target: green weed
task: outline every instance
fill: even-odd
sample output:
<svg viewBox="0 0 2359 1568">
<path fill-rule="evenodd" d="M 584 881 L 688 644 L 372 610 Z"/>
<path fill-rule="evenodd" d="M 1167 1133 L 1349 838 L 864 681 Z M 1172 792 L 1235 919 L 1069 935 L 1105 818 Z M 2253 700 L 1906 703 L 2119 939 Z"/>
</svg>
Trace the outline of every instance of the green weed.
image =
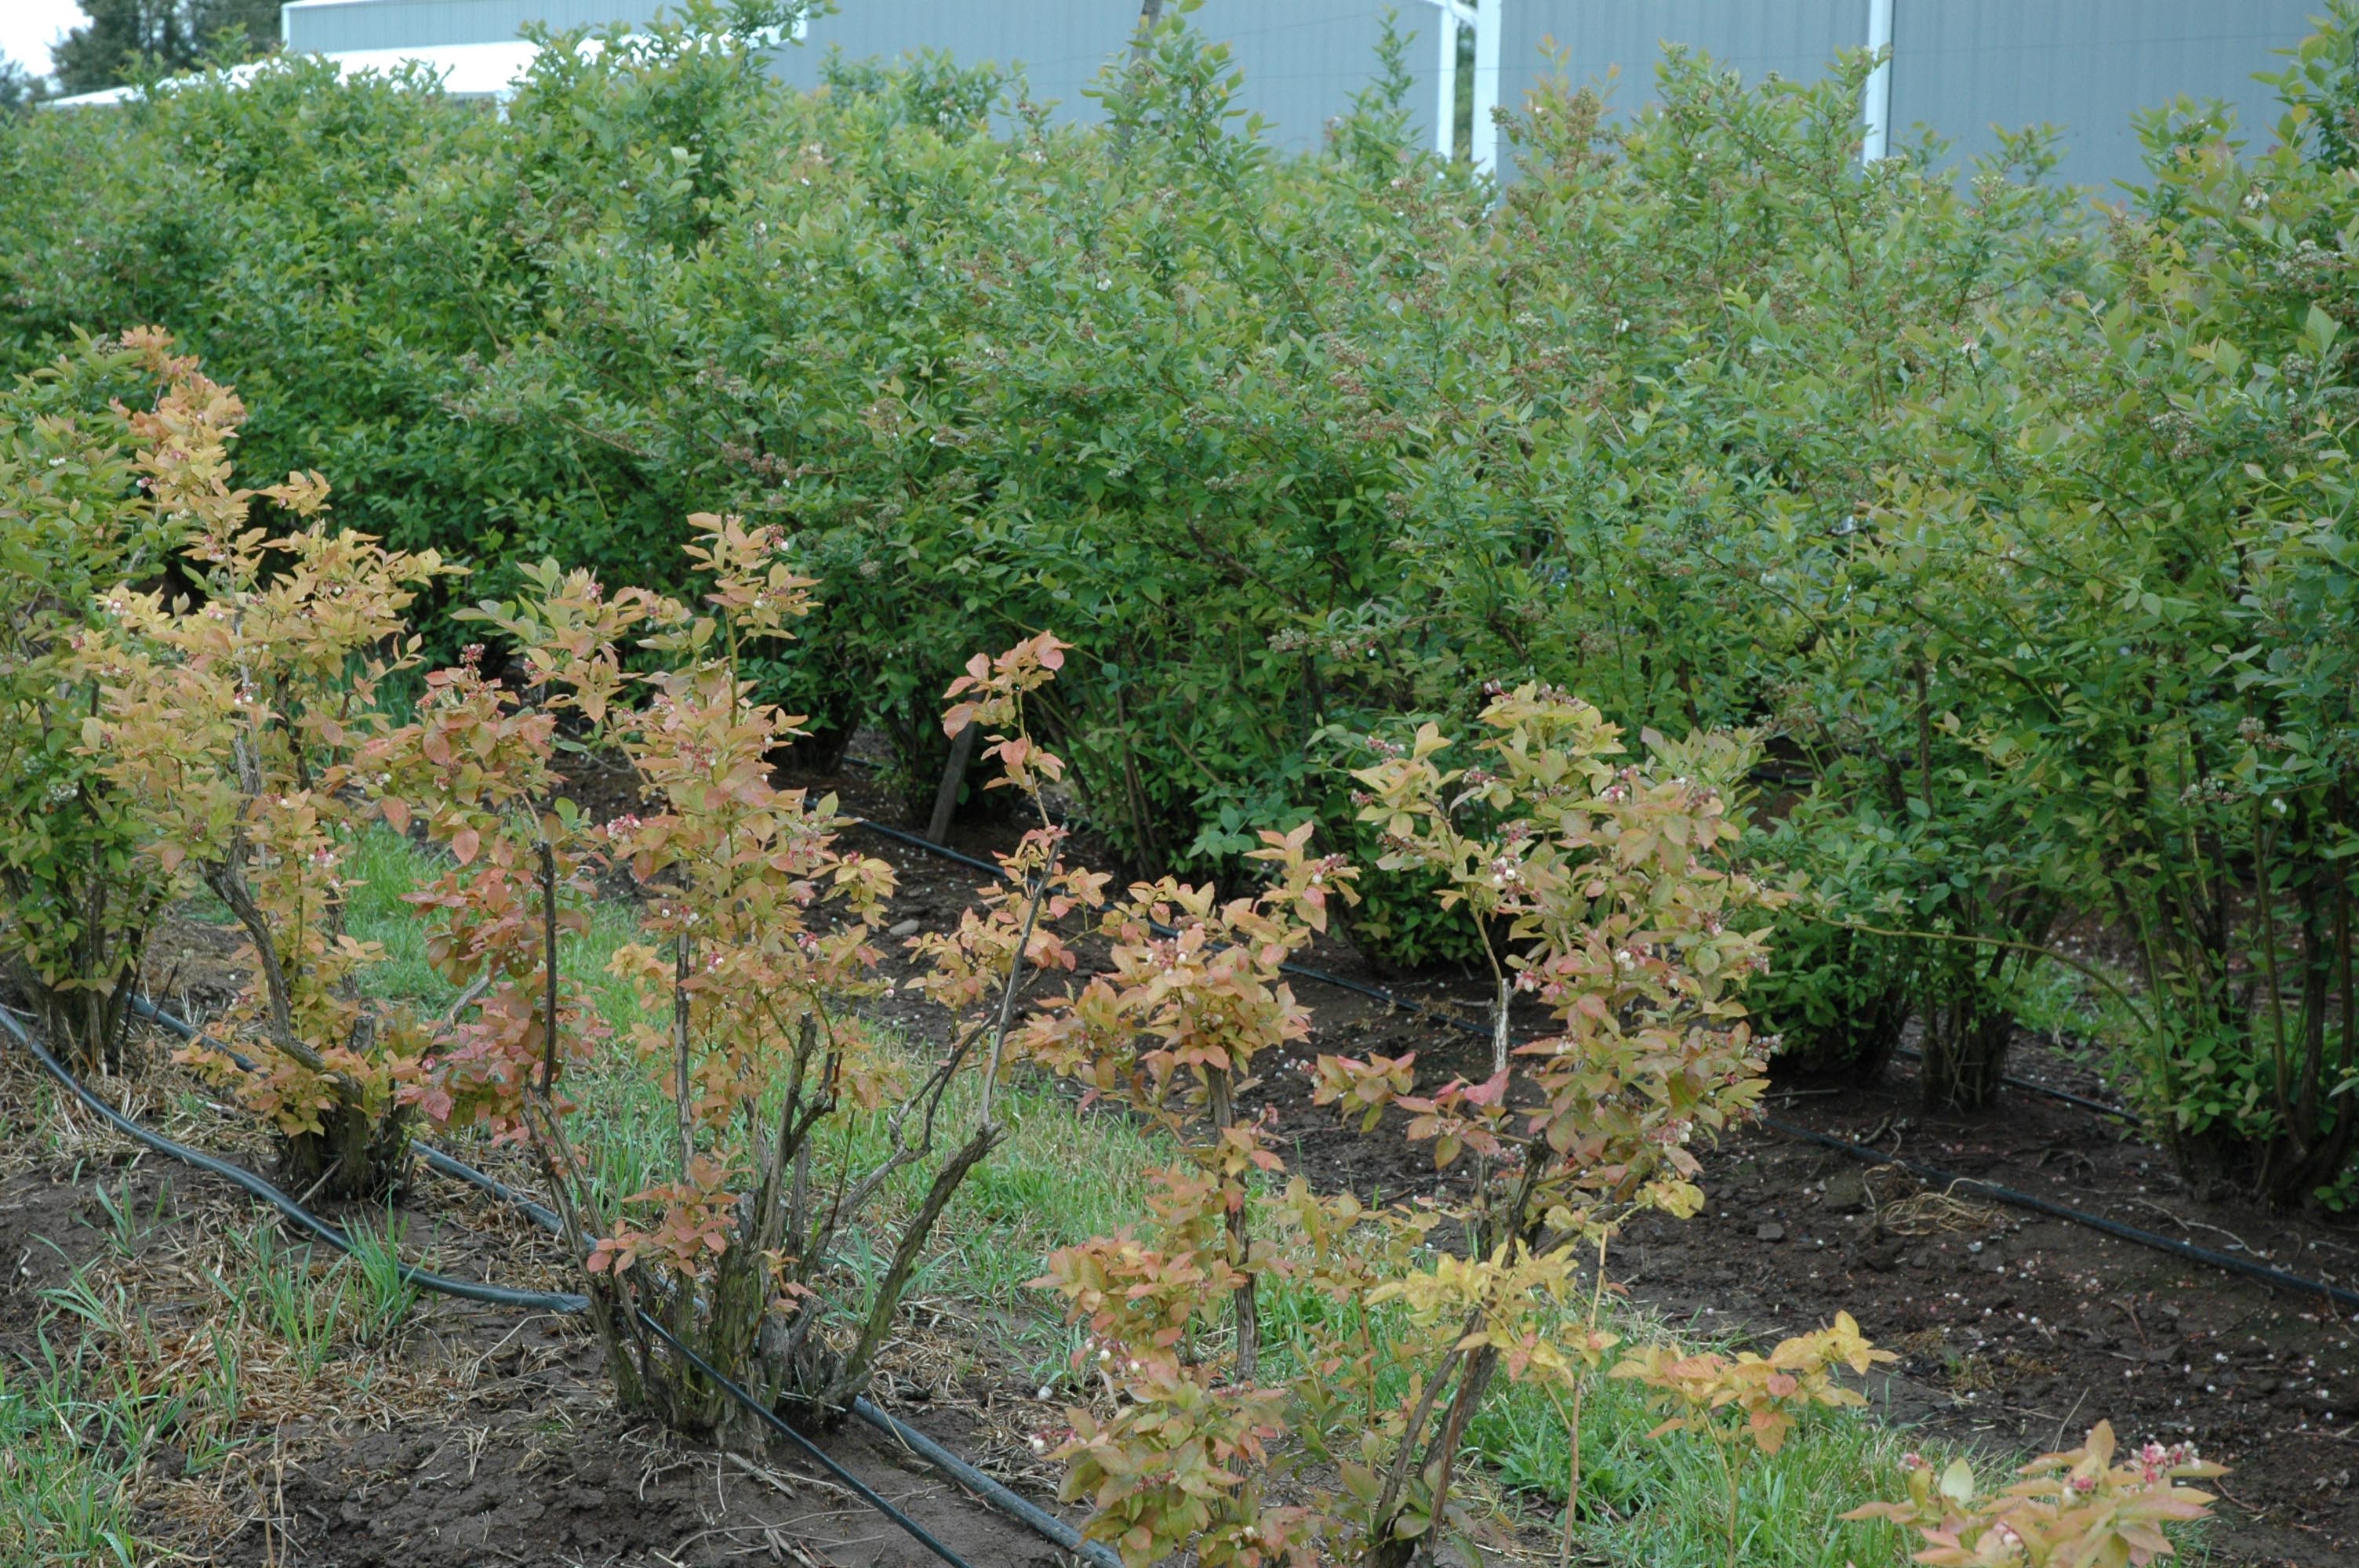
<svg viewBox="0 0 2359 1568">
<path fill-rule="evenodd" d="M 147 1558 L 123 1487 L 128 1467 L 124 1454 L 100 1444 L 102 1433 L 121 1424 L 107 1402 L 89 1397 L 79 1367 L 54 1361 L 38 1370 L 0 1365 L 0 1561 L 26 1565 L 117 1563 L 125 1568 Z"/>
<path fill-rule="evenodd" d="M 364 1346 L 382 1345 L 394 1337 L 418 1301 L 420 1291 L 404 1276 L 400 1231 L 389 1211 L 382 1228 L 353 1225 L 345 1231 L 352 1247 L 350 1258 L 338 1268 L 349 1273 L 355 1286 L 344 1303 L 355 1343 Z"/>
</svg>

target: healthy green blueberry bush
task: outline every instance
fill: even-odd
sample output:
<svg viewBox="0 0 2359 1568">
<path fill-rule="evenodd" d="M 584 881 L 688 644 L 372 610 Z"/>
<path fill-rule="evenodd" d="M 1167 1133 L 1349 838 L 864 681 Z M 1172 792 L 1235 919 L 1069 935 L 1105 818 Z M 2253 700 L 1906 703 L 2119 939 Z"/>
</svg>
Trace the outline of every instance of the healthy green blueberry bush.
<svg viewBox="0 0 2359 1568">
<path fill-rule="evenodd" d="M 79 644 L 102 618 L 97 597 L 118 582 L 158 575 L 188 529 L 183 477 L 163 457 L 236 427 L 244 409 L 158 333 L 131 331 L 120 341 L 77 340 L 65 353 L 0 394 L 0 972 L 37 1011 L 46 1033 L 83 1069 L 118 1065 L 122 1033 L 147 932 L 162 911 L 166 884 L 137 855 L 139 833 L 122 798 L 82 745 L 82 725 L 101 712 L 101 686 L 78 659 Z"/>
<path fill-rule="evenodd" d="M 659 588 L 677 583 L 676 517 L 721 503 L 788 528 L 799 568 L 823 584 L 825 662 L 791 653 L 770 662 L 774 689 L 825 732 L 876 721 L 898 742 L 906 773 L 930 785 L 943 752 L 929 706 L 966 646 L 1010 642 L 1051 621 L 1089 639 L 1047 721 L 1067 749 L 1093 813 L 1139 861 L 1203 862 L 1252 847 L 1258 828 L 1306 816 L 1323 763 L 1306 744 L 1320 725 L 1417 702 L 1445 706 L 1458 684 L 1440 627 L 1408 641 L 1369 608 L 1390 569 L 1397 456 L 1412 439 L 1373 349 L 1405 318 L 1440 321 L 1434 239 L 1480 222 L 1480 196 L 1408 152 L 1403 116 L 1378 95 L 1320 160 L 1281 160 L 1231 123 L 1225 57 L 1175 26 L 1132 76 L 1107 86 L 1117 135 L 1050 128 L 1012 87 L 1011 135 L 989 135 L 997 78 L 926 62 L 896 75 L 849 68 L 825 94 L 786 93 L 726 29 L 678 27 L 592 55 L 550 50 L 501 122 L 408 81 L 338 86 L 299 65 L 274 69 L 252 88 L 192 87 L 107 116 L 48 116 L 12 140 L 1 279 L 20 357 L 81 319 L 162 319 L 271 411 L 245 435 L 253 463 L 300 460 L 339 474 L 346 520 L 402 549 L 438 548 L 502 592 L 519 564 L 551 555 Z M 103 214 L 83 195 L 97 168 L 124 200 Z M 1450 351 L 1439 333 L 1419 350 L 1428 376 Z"/>
<path fill-rule="evenodd" d="M 1858 168 L 1855 56 L 1818 84 L 1743 84 L 1702 57 L 1671 51 L 1641 113 L 1608 123 L 1593 92 L 1549 88 L 1508 116 L 1523 178 L 1501 198 L 1409 145 L 1397 59 L 1315 156 L 1278 157 L 1236 115 L 1227 56 L 1174 18 L 1102 82 L 1103 127 L 1054 127 L 1017 79 L 925 59 L 893 70 L 840 65 L 819 93 L 786 92 L 760 69 L 780 7 L 690 14 L 597 52 L 552 49 L 502 118 L 412 81 L 339 83 L 299 62 L 94 114 L 41 114 L 0 127 L 0 363 L 29 368 L 83 327 L 160 320 L 254 400 L 241 461 L 337 473 L 349 525 L 463 564 L 496 596 L 543 556 L 678 592 L 678 516 L 723 506 L 777 529 L 819 605 L 807 638 L 749 666 L 827 752 L 863 722 L 892 738 L 901 783 L 929 795 L 947 747 L 932 707 L 961 651 L 1059 631 L 1071 654 L 1034 719 L 1082 816 L 1143 871 L 1234 875 L 1262 833 L 1314 822 L 1320 848 L 1376 861 L 1343 771 L 1428 721 L 1462 725 L 1488 679 L 1558 683 L 1634 730 L 1755 730 L 1764 744 L 1756 858 L 1794 881 L 1760 1015 L 1817 1069 L 1871 1074 L 1918 1020 L 1935 1104 L 1985 1103 L 2004 1069 L 2019 978 L 2071 921 L 2103 920 L 2136 944 L 2137 1090 L 2203 1175 L 2289 1204 L 2340 1193 L 2352 1158 L 2349 332 L 2356 9 L 2343 3 L 2288 61 L 2282 123 L 2246 134 L 2200 104 L 2149 117 L 2150 185 L 2112 210 L 2050 185 L 2036 135 L 1961 178 L 1928 146 Z M 1475 932 L 1406 868 L 1367 877 L 1352 934 L 1392 959 L 1477 956 Z M 466 637 L 420 604 L 446 657 Z"/>
<path fill-rule="evenodd" d="M 1938 604 L 1895 578 L 1889 557 L 1917 558 L 1878 509 L 1886 475 L 1915 461 L 1924 402 L 1973 384 L 1979 362 L 1963 351 L 1995 303 L 2038 292 L 2082 265 L 2065 196 L 2031 181 L 2046 155 L 2027 139 L 1963 190 L 1924 153 L 1858 171 L 1854 106 L 1868 59 L 1849 56 L 1826 82 L 1745 88 L 1705 60 L 1673 50 L 1662 67 L 1662 110 L 1606 134 L 1593 93 L 1558 92 L 1531 101 L 1516 125 L 1533 177 L 1507 194 L 1497 248 L 1515 262 L 1464 315 L 1475 382 L 1455 395 L 1450 438 L 1420 469 L 1409 526 L 1427 574 L 1480 668 L 1553 658 L 1612 712 L 1662 725 L 1761 724 L 1798 793 L 1777 855 L 1817 879 L 1818 894 L 1788 911 L 1798 959 L 1764 1011 L 1808 1055 L 1878 1065 L 1910 1011 L 1927 1018 L 1930 1052 L 1951 1043 L 1984 1060 L 1970 1085 L 1940 1081 L 1940 1098 L 1978 1102 L 1991 1089 L 2007 1027 L 1984 940 L 2038 944 L 2046 933 L 2048 847 L 2024 829 L 2020 800 L 1960 730 L 2014 694 L 1948 680 Z M 1857 923 L 1968 937 L 1866 958 Z"/>
<path fill-rule="evenodd" d="M 2024 305 L 1990 341 L 2010 402 L 1931 409 L 1925 475 L 1891 493 L 1911 512 L 1963 524 L 1951 539 L 1930 538 L 1917 573 L 1977 635 L 1953 655 L 1965 680 L 2018 692 L 2012 720 L 1966 728 L 1961 736 L 2013 779 L 2027 818 L 2058 853 L 2056 892 L 2108 915 L 2137 944 L 2142 1092 L 2194 1174 L 2290 1203 L 2315 1194 L 2348 1197 L 2359 1073 L 2351 857 L 2359 847 L 2351 472 L 2353 254 L 2359 242 L 2359 171 L 2350 160 L 2355 12 L 2343 6 L 2277 81 L 2286 109 L 2263 153 L 2239 154 L 2219 113 L 2183 105 L 2143 123 L 2155 183 L 2117 216 L 2080 287 Z"/>
</svg>

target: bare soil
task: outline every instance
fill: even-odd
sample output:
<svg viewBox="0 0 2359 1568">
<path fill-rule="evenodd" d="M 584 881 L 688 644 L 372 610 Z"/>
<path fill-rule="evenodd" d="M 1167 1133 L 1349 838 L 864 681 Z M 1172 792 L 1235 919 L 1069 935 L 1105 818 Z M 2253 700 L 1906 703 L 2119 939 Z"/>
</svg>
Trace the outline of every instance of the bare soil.
<svg viewBox="0 0 2359 1568">
<path fill-rule="evenodd" d="M 542 1388 L 463 1429 L 427 1420 L 331 1443 L 288 1468 L 274 1521 L 259 1521 L 215 1550 L 221 1563 L 262 1562 L 275 1532 L 283 1562 L 347 1568 L 473 1568 L 482 1563 L 713 1565 L 750 1562 L 895 1568 L 940 1561 L 842 1487 L 777 1450 L 756 1460 L 677 1446 L 650 1433 L 615 1428 L 596 1390 L 565 1400 Z M 1047 1564 L 1063 1559 L 1049 1543 L 973 1503 L 865 1429 L 848 1429 L 828 1439 L 830 1454 L 971 1563 Z"/>
</svg>

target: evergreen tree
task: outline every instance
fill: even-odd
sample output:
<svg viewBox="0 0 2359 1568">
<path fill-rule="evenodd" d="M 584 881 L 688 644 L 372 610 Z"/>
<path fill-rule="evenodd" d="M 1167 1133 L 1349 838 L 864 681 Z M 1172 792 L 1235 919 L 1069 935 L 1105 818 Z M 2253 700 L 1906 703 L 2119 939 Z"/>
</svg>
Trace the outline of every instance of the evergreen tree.
<svg viewBox="0 0 2359 1568">
<path fill-rule="evenodd" d="M 46 82 L 15 60 L 0 55 L 0 119 L 25 111 L 45 95 Z"/>
</svg>

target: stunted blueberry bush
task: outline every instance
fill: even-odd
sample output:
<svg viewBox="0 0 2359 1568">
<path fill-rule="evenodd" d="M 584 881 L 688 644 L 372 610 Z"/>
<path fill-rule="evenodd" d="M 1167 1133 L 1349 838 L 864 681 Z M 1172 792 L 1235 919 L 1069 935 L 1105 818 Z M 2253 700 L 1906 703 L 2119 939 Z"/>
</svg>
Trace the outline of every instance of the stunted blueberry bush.
<svg viewBox="0 0 2359 1568">
<path fill-rule="evenodd" d="M 1317 1195 L 1298 1177 L 1265 1203 L 1287 1167 L 1264 1126 L 1236 1111 L 1237 1085 L 1308 1028 L 1279 968 L 1352 893 L 1353 867 L 1307 852 L 1308 829 L 1265 836 L 1263 891 L 1230 901 L 1184 882 L 1139 883 L 1101 916 L 1114 946 L 1110 968 L 1046 1009 L 1019 1038 L 1031 1057 L 1164 1120 L 1189 1157 L 1165 1173 L 1148 1227 L 1057 1253 L 1046 1280 L 1088 1332 L 1081 1370 L 1123 1397 L 1109 1409 L 1073 1411 L 1068 1490 L 1098 1507 L 1091 1530 L 1141 1564 L 1188 1542 L 1208 1562 L 1410 1561 L 1448 1527 L 1469 1427 L 1495 1377 L 1556 1380 L 1573 1391 L 1614 1341 L 1577 1306 L 1579 1269 L 1641 1207 L 1692 1215 L 1699 1204 L 1691 1144 L 1740 1118 L 1760 1093 L 1762 1056 L 1737 997 L 1763 957 L 1765 890 L 1731 862 L 1742 829 L 1726 799 L 1748 756 L 1742 742 L 1716 734 L 1632 762 L 1596 708 L 1544 687 L 1496 693 L 1473 762 L 1446 766 L 1452 743 L 1429 725 L 1409 749 L 1361 773 L 1366 816 L 1397 865 L 1425 868 L 1477 911 L 1503 986 L 1491 1074 L 1420 1086 L 1412 1059 L 1320 1057 L 1309 1064 L 1319 1099 L 1368 1127 L 1397 1107 L 1440 1167 L 1468 1170 L 1451 1202 L 1420 1210 Z M 1274 1276 L 1330 1297 L 1336 1310 L 1284 1346 L 1284 1371 L 1267 1377 L 1256 1290 Z M 1281 1506 L 1264 1492 L 1273 1454 L 1300 1451 L 1331 1463 L 1338 1483 Z M 1504 1013 L 1516 994 L 1535 999 L 1553 1022 L 1542 1038 L 1511 1044 Z M 1253 1233 L 1256 1208 L 1277 1219 L 1271 1235 Z"/>
<path fill-rule="evenodd" d="M 809 584 L 786 564 L 776 531 L 704 514 L 689 557 L 704 589 L 695 604 L 544 565 L 527 571 L 527 594 L 473 612 L 516 650 L 530 705 L 627 759 L 651 798 L 646 809 L 592 824 L 554 790 L 547 722 L 457 753 L 540 808 L 445 828 L 461 867 L 413 900 L 444 924 L 435 952 L 451 981 L 491 988 L 431 1054 L 410 1098 L 440 1121 L 484 1126 L 528 1143 L 545 1172 L 571 1245 L 582 1253 L 595 1321 L 625 1406 L 650 1410 L 676 1429 L 731 1436 L 750 1419 L 726 1391 L 661 1343 L 650 1322 L 768 1403 L 785 1402 L 821 1422 L 839 1419 L 864 1388 L 936 1225 L 962 1184 L 1006 1135 L 992 1107 L 1011 996 L 1026 968 L 1059 958 L 1038 906 L 1060 909 L 1050 832 L 1028 839 L 1006 862 L 1034 895 L 999 900 L 937 946 L 937 975 L 924 988 L 951 1013 L 956 1040 L 937 1061 L 911 1058 L 857 1014 L 858 1000 L 878 990 L 875 916 L 895 885 L 887 864 L 842 847 L 837 803 L 774 783 L 771 760 L 799 721 L 757 697 L 744 661 L 810 612 Z M 553 979 L 561 892 L 595 865 L 622 871 L 643 891 L 642 937 L 616 953 L 613 969 L 637 991 L 637 1019 L 623 1040 L 674 1119 L 664 1179 L 627 1195 L 603 1190 L 599 1142 L 625 1133 L 576 1104 L 558 1070 L 601 1036 L 604 1025 Z M 1027 792 L 1056 771 L 1055 760 L 1005 739 L 991 748 Z M 477 702 L 484 684 L 466 671 L 436 690 L 444 706 Z M 979 1104 L 964 1128 L 951 1126 L 946 1098 L 980 1078 Z M 896 1214 L 883 1200 L 905 1170 L 924 1178 L 916 1203 Z M 882 1115 L 881 1149 L 850 1140 L 850 1119 Z M 1056 661 L 1053 643 L 1033 649 L 1027 670 L 1044 678 Z M 886 1239 L 882 1273 L 864 1279 L 856 1259 Z M 405 810 L 420 816 L 441 795 L 429 790 Z M 969 708 L 994 722 L 991 700 Z"/>
<path fill-rule="evenodd" d="M 1995 1493 L 1984 1493 L 1964 1460 L 1953 1461 L 1939 1472 L 1914 1453 L 1903 1456 L 1907 1500 L 1866 1505 L 1845 1517 L 1885 1518 L 1916 1527 L 1927 1544 L 1912 1560 L 1941 1568 L 1971 1568 L 1988 1563 L 2020 1563 L 2031 1568 L 2050 1564 L 2111 1563 L 2142 1565 L 2175 1553 L 2164 1528 L 2204 1518 L 2213 1496 L 2183 1483 L 2224 1474 L 2223 1466 L 2200 1459 L 2192 1444 L 2151 1442 L 2123 1454 L 2109 1422 L 2099 1422 L 2080 1449 L 2044 1455 L 2021 1469 L 2022 1479 Z"/>
<path fill-rule="evenodd" d="M 118 589 L 107 598 L 108 622 L 85 642 L 85 664 L 103 690 L 101 712 L 83 726 L 83 739 L 142 831 L 143 849 L 166 876 L 199 885 L 224 905 L 244 935 L 255 979 L 238 1011 L 266 1062 L 260 1074 L 245 1076 L 205 1044 L 188 1047 L 186 1057 L 212 1064 L 282 1133 L 288 1179 L 342 1195 L 379 1195 L 399 1177 L 408 1122 L 397 1100 L 400 1077 L 426 1044 L 415 1020 L 364 999 L 355 978 L 379 954 L 344 931 L 348 853 L 366 807 L 362 759 L 377 723 L 371 710 L 377 683 L 416 661 L 403 613 L 415 589 L 444 569 L 436 557 L 386 553 L 365 535 L 332 530 L 323 515 L 328 489 L 317 475 L 299 475 L 259 493 L 299 524 L 284 535 L 249 525 L 247 493 L 229 491 L 217 467 L 222 451 L 193 443 L 173 454 L 191 465 L 175 495 L 191 520 L 181 559 L 197 580 L 193 594 Z"/>
<path fill-rule="evenodd" d="M 1388 1116 L 1454 1177 L 1432 1198 L 1387 1205 L 1313 1191 L 1236 1097 L 1256 1069 L 1308 1033 L 1283 967 L 1353 893 L 1354 867 L 1306 853 L 1307 832 L 1265 835 L 1261 891 L 1223 901 L 1210 888 L 1165 880 L 1106 900 L 1098 922 L 1112 948 L 1103 971 L 1045 1005 L 1015 1040 L 1028 1058 L 1160 1122 L 1185 1157 L 1159 1173 L 1146 1224 L 1056 1252 L 1043 1279 L 1083 1333 L 1061 1441 L 1068 1498 L 1093 1505 L 1089 1532 L 1141 1566 L 1186 1547 L 1205 1563 L 1421 1563 L 1471 1521 L 1457 1502 L 1473 1422 L 1498 1378 L 1539 1388 L 1571 1429 L 1564 1552 L 1571 1552 L 1583 1403 L 1600 1377 L 1634 1381 L 1667 1417 L 1652 1435 L 1683 1433 L 1710 1445 L 1725 1482 L 1725 1562 L 1738 1568 L 1744 1476 L 1754 1455 L 1775 1455 L 1806 1411 L 1866 1402 L 1841 1376 L 1894 1361 L 1840 1311 L 1830 1328 L 1733 1356 L 1657 1344 L 1627 1348 L 1603 1308 L 1612 1238 L 1636 1213 L 1696 1214 L 1701 1152 L 1758 1102 L 1766 1050 L 1744 1014 L 1743 989 L 1767 963 L 1767 918 L 1780 897 L 1743 870 L 1734 790 L 1753 758 L 1746 738 L 1711 731 L 1680 744 L 1649 733 L 1638 759 L 1593 706 L 1543 686 L 1493 690 L 1471 758 L 1432 726 L 1358 773 L 1362 808 L 1396 870 L 1418 866 L 1473 911 L 1503 985 L 1489 1077 L 1419 1084 L 1414 1057 L 1310 1060 L 1316 1098 L 1366 1130 Z M 1962 1465 L 1943 1476 L 1940 1502 L 1913 1471 L 1909 1503 L 1871 1504 L 1854 1514 L 1920 1526 L 1930 1563 L 2030 1542 L 2028 1562 L 2137 1561 L 2168 1548 L 2159 1525 L 2202 1517 L 2209 1498 L 2178 1486 L 2190 1455 L 2107 1471 L 2103 1426 L 2086 1450 L 2026 1474 L 2071 1473 L 1984 1498 Z M 1321 1304 L 1266 1330 L 1259 1294 L 1274 1282 Z M 1506 1017 L 1519 997 L 1548 1017 L 1537 1037 L 1517 1039 Z"/>
</svg>

